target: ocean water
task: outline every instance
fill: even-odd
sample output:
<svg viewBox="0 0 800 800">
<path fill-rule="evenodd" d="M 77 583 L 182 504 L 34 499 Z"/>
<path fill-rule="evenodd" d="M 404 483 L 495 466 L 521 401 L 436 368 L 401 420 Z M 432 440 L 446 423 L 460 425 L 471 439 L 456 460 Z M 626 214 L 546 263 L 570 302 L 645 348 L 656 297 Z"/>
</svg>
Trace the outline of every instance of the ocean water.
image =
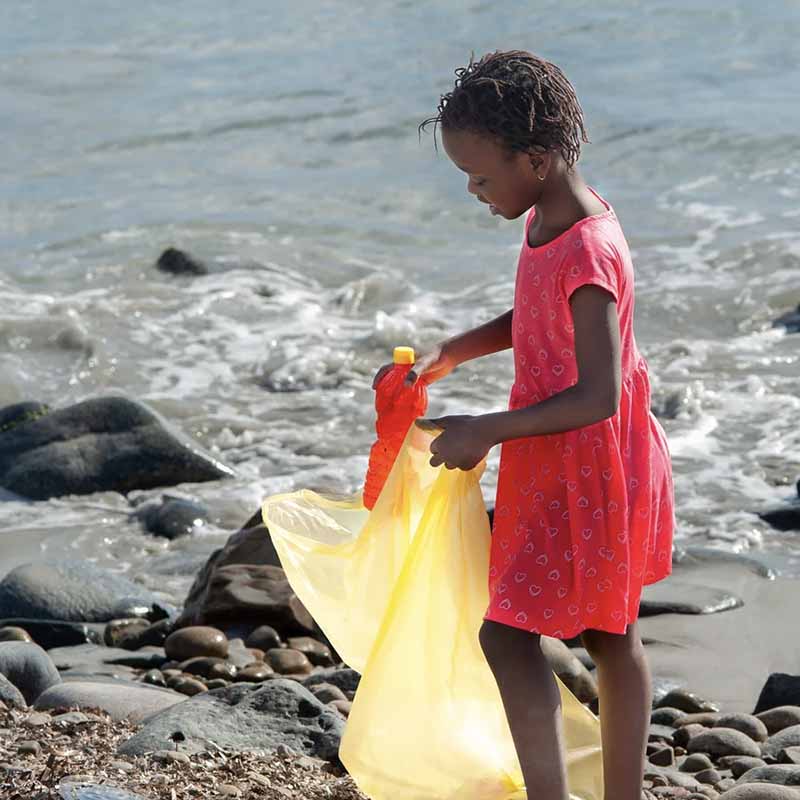
<svg viewBox="0 0 800 800">
<path fill-rule="evenodd" d="M 772 328 L 771 321 L 800 300 L 800 109 L 796 101 L 800 7 L 796 2 L 507 2 L 237 2 L 8 1 L 0 10 L 0 406 L 32 399 L 59 407 L 113 392 L 144 401 L 236 470 L 237 479 L 168 490 L 205 503 L 212 520 L 198 535 L 168 543 L 145 534 L 129 517 L 130 502 L 114 493 L 36 503 L 0 502 L 0 572 L 37 557 L 83 557 L 134 577 L 180 601 L 198 566 L 274 492 L 310 487 L 352 491 L 360 487 L 373 434 L 371 378 L 397 343 L 424 347 L 509 309 L 523 221 L 498 221 L 465 192 L 465 179 L 417 128 L 473 51 L 530 49 L 560 64 L 578 89 L 591 139 L 580 160 L 584 176 L 616 209 L 632 247 L 637 278 L 636 338 L 650 364 L 655 406 L 678 409 L 664 423 L 674 459 L 678 524 L 676 541 L 753 553 L 789 575 L 800 575 L 798 536 L 769 529 L 753 512 L 791 499 L 800 467 L 798 336 Z M 431 415 L 504 409 L 513 376 L 509 351 L 465 365 L 431 389 Z M 166 246 L 181 247 L 210 264 L 209 276 L 179 279 L 155 271 L 154 261 Z M 494 497 L 497 451 L 482 482 L 488 502 Z"/>
</svg>

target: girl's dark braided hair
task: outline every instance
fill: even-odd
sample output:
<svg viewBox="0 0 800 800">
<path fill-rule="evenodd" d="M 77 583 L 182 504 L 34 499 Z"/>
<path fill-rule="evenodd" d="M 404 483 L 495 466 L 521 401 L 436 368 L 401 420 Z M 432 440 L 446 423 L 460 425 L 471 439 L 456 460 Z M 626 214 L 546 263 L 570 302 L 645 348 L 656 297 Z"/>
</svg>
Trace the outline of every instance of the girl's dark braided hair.
<svg viewBox="0 0 800 800">
<path fill-rule="evenodd" d="M 419 127 L 420 133 L 433 123 L 435 142 L 437 125 L 449 130 L 462 130 L 493 137 L 513 152 L 537 152 L 558 151 L 570 169 L 578 161 L 582 142 L 589 142 L 584 123 L 583 113 L 572 85 L 559 67 L 526 51 L 498 51 L 485 55 L 476 63 L 471 56 L 468 66 L 455 69 L 456 80 L 453 90 L 441 96 L 437 115 L 423 121 Z"/>
</svg>

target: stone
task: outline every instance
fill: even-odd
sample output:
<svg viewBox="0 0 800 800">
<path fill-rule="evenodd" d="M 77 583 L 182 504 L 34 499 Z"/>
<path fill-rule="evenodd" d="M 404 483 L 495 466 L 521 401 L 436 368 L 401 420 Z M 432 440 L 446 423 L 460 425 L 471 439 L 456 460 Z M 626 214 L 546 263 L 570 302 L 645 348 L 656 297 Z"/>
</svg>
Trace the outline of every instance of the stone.
<svg viewBox="0 0 800 800">
<path fill-rule="evenodd" d="M 169 247 L 162 252 L 156 262 L 156 267 L 159 271 L 175 275 L 189 275 L 196 276 L 207 275 L 209 271 L 207 265 L 182 250 L 173 247 Z"/>
<path fill-rule="evenodd" d="M 0 434 L 0 486 L 18 495 L 36 500 L 74 494 L 91 494 L 104 491 L 128 492 L 132 490 L 217 480 L 233 476 L 234 472 L 202 449 L 197 442 L 184 437 L 171 428 L 164 419 L 140 402 L 118 395 L 90 399 L 68 407 L 51 411 L 42 417 L 22 423 Z"/>
<path fill-rule="evenodd" d="M 171 688 L 190 697 L 208 691 L 207 686 L 201 681 L 197 679 L 189 677 L 180 677 L 170 684 Z"/>
<path fill-rule="evenodd" d="M 265 652 L 271 649 L 281 647 L 282 643 L 280 637 L 273 627 L 266 625 L 261 625 L 253 630 L 246 639 L 245 643 L 247 647 L 260 649 Z"/>
<path fill-rule="evenodd" d="M 761 751 L 758 755 L 768 755 L 777 757 L 781 750 L 787 747 L 800 745 L 800 725 L 793 725 L 778 732 L 769 737 L 766 742 L 762 745 Z"/>
<path fill-rule="evenodd" d="M 795 675 L 783 673 L 771 673 L 761 690 L 753 713 L 758 716 L 760 712 L 773 708 L 784 706 L 800 706 L 800 675 Z"/>
<path fill-rule="evenodd" d="M 788 787 L 782 786 L 771 785 L 767 783 L 749 783 L 751 784 L 738 785 L 723 792 L 725 800 L 800 800 L 800 791 Z"/>
<path fill-rule="evenodd" d="M 704 752 L 713 757 L 728 755 L 741 755 L 758 757 L 761 753 L 760 746 L 748 736 L 740 731 L 730 728 L 717 727 L 697 734 L 689 739 L 687 748 L 689 753 Z"/>
<path fill-rule="evenodd" d="M 233 639 L 229 641 L 229 650 L 227 660 L 238 668 L 242 668 L 254 662 L 259 660 L 263 661 L 263 654 L 261 659 L 255 657 L 262 651 L 244 647 L 244 642 L 240 639 Z"/>
<path fill-rule="evenodd" d="M 156 621 L 144 628 L 136 628 L 121 634 L 120 642 L 118 646 L 124 649 L 135 650 L 150 646 L 163 646 L 167 637 L 172 629 L 173 621 L 167 618 Z"/>
<path fill-rule="evenodd" d="M 181 748 L 187 752 L 207 751 L 209 741 L 222 748 L 236 751 L 253 750 L 274 750 L 281 744 L 294 748 L 299 753 L 335 761 L 344 726 L 341 716 L 321 703 L 306 689 L 296 682 L 278 678 L 258 685 L 236 684 L 194 697 L 149 719 L 140 730 L 120 746 L 119 754 L 138 755 L 160 749 L 168 749 L 169 737 L 179 730 L 186 738 Z"/>
<path fill-rule="evenodd" d="M 708 730 L 705 726 L 694 723 L 675 730 L 673 737 L 674 744 L 678 747 L 687 748 L 690 740 L 695 736 Z"/>
<path fill-rule="evenodd" d="M 335 708 L 346 718 L 348 717 L 352 706 L 352 702 L 346 699 L 344 700 L 334 700 L 329 703 L 329 705 Z"/>
<path fill-rule="evenodd" d="M 149 685 L 164 687 L 166 686 L 164 675 L 159 669 L 150 669 L 142 677 L 142 682 Z"/>
<path fill-rule="evenodd" d="M 185 695 L 169 690 L 143 684 L 124 681 L 101 681 L 78 681 L 63 683 L 46 691 L 39 696 L 34 707 L 38 709 L 50 709 L 66 707 L 91 708 L 100 708 L 107 712 L 113 720 L 122 720 L 127 719 L 135 723 L 141 722 L 146 717 L 187 699 Z"/>
<path fill-rule="evenodd" d="M 296 650 L 303 653 L 314 666 L 333 666 L 334 662 L 330 648 L 326 645 L 311 637 L 292 637 L 287 640 L 288 648 Z"/>
<path fill-rule="evenodd" d="M 132 793 L 127 790 L 105 784 L 96 784 L 88 776 L 72 775 L 62 779 L 59 785 L 59 795 L 66 800 L 148 800 L 141 795 Z M 153 784 L 157 783 L 156 779 L 163 776 L 156 775 L 149 781 Z"/>
<path fill-rule="evenodd" d="M 177 763 L 185 765 L 191 763 L 188 754 L 174 750 L 161 750 L 152 754 L 153 760 L 168 764 Z"/>
<path fill-rule="evenodd" d="M 27 703 L 24 697 L 16 686 L 12 683 L 0 671 L 0 701 L 4 702 L 6 708 L 27 709 Z"/>
<path fill-rule="evenodd" d="M 58 714 L 52 717 L 52 723 L 59 723 L 64 726 L 84 724 L 90 721 L 89 717 L 87 715 L 77 711 Z"/>
<path fill-rule="evenodd" d="M 312 665 L 306 656 L 298 651 L 286 648 L 288 649 L 274 649 L 270 650 L 265 654 L 266 662 L 274 671 L 285 674 L 310 673 L 312 669 Z"/>
<path fill-rule="evenodd" d="M 754 715 L 764 723 L 769 735 L 776 733 L 788 727 L 795 725 L 800 725 L 800 706 L 792 705 L 779 705 L 781 706 L 771 707 Z"/>
<path fill-rule="evenodd" d="M 651 723 L 673 726 L 676 720 L 687 715 L 682 710 L 670 707 L 661 707 L 654 709 L 651 713 L 650 719 Z"/>
<path fill-rule="evenodd" d="M 105 645 L 109 647 L 122 648 L 121 642 L 149 628 L 151 623 L 147 619 L 139 618 L 128 618 L 126 619 L 119 619 L 108 622 L 104 630 L 103 640 Z"/>
<path fill-rule="evenodd" d="M 30 755 L 36 757 L 40 755 L 42 748 L 40 742 L 33 740 L 25 740 L 20 742 L 17 748 L 17 752 L 21 755 Z"/>
<path fill-rule="evenodd" d="M 176 623 L 180 628 L 187 625 L 214 624 L 224 629 L 249 625 L 251 630 L 267 625 L 284 637 L 309 635 L 328 646 L 336 664 L 341 661 L 331 643 L 293 592 L 280 565 L 280 561 L 259 509 L 250 518 L 241 529 L 230 537 L 224 547 L 214 551 L 196 577 L 184 603 L 184 609 Z M 267 651 L 273 643 L 267 640 L 259 643 L 248 638 L 248 645 Z"/>
<path fill-rule="evenodd" d="M 766 741 L 769 735 L 768 731 L 764 722 L 753 715 L 742 713 L 735 713 L 731 714 L 721 714 L 717 721 L 716 726 L 735 729 L 744 733 L 756 742 L 761 742 Z"/>
<path fill-rule="evenodd" d="M 778 755 L 778 763 L 800 764 L 800 746 L 795 745 L 782 749 Z"/>
<path fill-rule="evenodd" d="M 40 727 L 48 725 L 51 723 L 52 719 L 50 715 L 46 713 L 32 712 L 24 719 L 24 724 L 30 727 Z"/>
<path fill-rule="evenodd" d="M 189 659 L 181 663 L 179 668 L 185 673 L 211 679 L 220 678 L 227 680 L 233 680 L 237 673 L 237 667 L 221 658 L 201 656 Z"/>
<path fill-rule="evenodd" d="M 754 767 L 743 774 L 737 781 L 737 785 L 748 784 L 770 783 L 785 786 L 800 786 L 800 766 L 785 764 L 776 764 L 759 767 Z"/>
<path fill-rule="evenodd" d="M 581 702 L 587 703 L 598 698 L 597 682 L 594 677 L 580 661 L 562 641 L 552 637 L 542 636 L 540 640 L 541 650 L 554 672 L 567 687 Z"/>
<path fill-rule="evenodd" d="M 666 707 L 675 708 L 688 713 L 707 712 L 716 712 L 720 709 L 715 705 L 703 699 L 686 689 L 681 688 L 668 692 L 657 704 L 656 708 Z"/>
<path fill-rule="evenodd" d="M 765 766 L 763 759 L 756 757 L 734 756 L 725 756 L 718 759 L 718 766 L 723 769 L 730 769 L 734 778 L 738 778 L 750 769 L 759 766 Z"/>
<path fill-rule="evenodd" d="M 11 626 L 4 627 L 0 627 L 0 642 L 11 641 L 25 641 L 29 642 L 33 640 L 28 633 L 22 628 Z"/>
<path fill-rule="evenodd" d="M 762 511 L 758 512 L 758 516 L 774 528 L 782 531 L 795 530 L 800 530 L 800 504 L 796 504 L 767 509 Z"/>
<path fill-rule="evenodd" d="M 713 768 L 713 763 L 705 753 L 695 753 L 687 756 L 681 764 L 679 768 L 682 772 L 694 773 Z"/>
<path fill-rule="evenodd" d="M 654 724 L 652 722 L 649 726 L 648 737 L 648 741 L 661 741 L 672 745 L 675 740 L 676 730 L 670 726 Z"/>
<path fill-rule="evenodd" d="M 40 694 L 50 687 L 62 682 L 58 672 L 49 654 L 33 642 L 12 641 L 0 643 L 0 673 L 17 688 L 28 704 L 32 704 Z"/>
<path fill-rule="evenodd" d="M 223 688 L 230 685 L 230 681 L 222 679 L 209 679 L 206 683 L 208 690 L 212 691 L 216 689 Z"/>
<path fill-rule="evenodd" d="M 183 498 L 164 495 L 161 502 L 146 502 L 139 505 L 134 512 L 134 516 L 141 521 L 146 530 L 156 536 L 171 540 L 188 535 L 200 528 L 207 522 L 209 514 L 207 509 L 200 504 Z"/>
<path fill-rule="evenodd" d="M 274 670 L 268 665 L 264 663 L 255 663 L 255 662 L 240 669 L 233 680 L 240 682 L 247 682 L 260 683 L 274 675 Z"/>
<path fill-rule="evenodd" d="M 122 649 L 91 644 L 84 644 L 70 647 L 56 648 L 51 649 L 48 653 L 56 667 L 61 671 L 94 673 L 101 674 L 103 665 L 108 665 L 143 669 L 160 668 L 167 659 L 162 648 L 151 648 L 138 651 L 130 651 Z"/>
<path fill-rule="evenodd" d="M 675 761 L 673 748 L 669 746 L 665 746 L 649 756 L 650 763 L 660 766 L 669 767 L 674 765 Z"/>
<path fill-rule="evenodd" d="M 336 686 L 325 683 L 321 683 L 310 687 L 311 692 L 323 703 L 329 703 L 335 700 L 347 700 L 343 691 Z"/>
<path fill-rule="evenodd" d="M 227 637 L 218 629 L 207 626 L 192 626 L 175 631 L 168 636 L 165 642 L 164 648 L 168 657 L 181 661 L 200 656 L 211 656 L 226 659 L 229 649 Z"/>
<path fill-rule="evenodd" d="M 80 622 L 103 622 L 126 616 L 143 616 L 164 608 L 164 604 L 150 591 L 126 578 L 96 566 L 87 561 L 64 560 L 57 562 L 41 562 L 16 566 L 0 581 L 0 617 L 28 617 L 40 619 Z M 139 612 L 127 614 L 127 610 Z"/>
<path fill-rule="evenodd" d="M 688 713 L 684 714 L 673 723 L 675 727 L 682 727 L 689 724 L 699 724 L 705 727 L 713 727 L 718 726 L 717 722 L 721 715 L 721 712 L 699 712 L 695 713 Z"/>
<path fill-rule="evenodd" d="M 643 587 L 639 613 L 640 618 L 666 613 L 689 614 L 707 614 L 723 612 L 743 605 L 742 599 L 726 591 L 710 587 L 678 580 L 660 581 Z"/>
<path fill-rule="evenodd" d="M 0 619 L 0 625 L 6 625 L 23 629 L 27 632 L 33 641 L 46 650 L 56 647 L 69 646 L 86 643 L 100 643 L 102 639 L 102 634 L 97 628 L 98 624 L 90 623 L 71 622 L 54 620 L 24 618 L 10 618 Z"/>
<path fill-rule="evenodd" d="M 303 679 L 303 685 L 309 688 L 322 683 L 328 683 L 338 687 L 344 692 L 348 699 L 352 699 L 347 692 L 353 693 L 357 690 L 360 680 L 360 675 L 357 671 L 347 667 L 341 668 L 335 667 L 332 668 L 320 670 Z"/>
<path fill-rule="evenodd" d="M 708 784 L 713 786 L 723 778 L 715 768 L 710 768 L 697 772 L 694 776 L 696 780 L 702 783 Z"/>
</svg>

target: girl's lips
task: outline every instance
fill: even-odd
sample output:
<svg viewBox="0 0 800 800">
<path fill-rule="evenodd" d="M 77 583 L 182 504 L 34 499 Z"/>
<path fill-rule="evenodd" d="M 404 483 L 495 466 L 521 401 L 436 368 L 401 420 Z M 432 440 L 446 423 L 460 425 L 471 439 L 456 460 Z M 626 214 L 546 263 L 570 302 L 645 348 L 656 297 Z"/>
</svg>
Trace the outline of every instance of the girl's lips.
<svg viewBox="0 0 800 800">
<path fill-rule="evenodd" d="M 492 215 L 497 215 L 500 213 L 496 206 L 493 204 L 489 204 L 489 209 Z"/>
</svg>

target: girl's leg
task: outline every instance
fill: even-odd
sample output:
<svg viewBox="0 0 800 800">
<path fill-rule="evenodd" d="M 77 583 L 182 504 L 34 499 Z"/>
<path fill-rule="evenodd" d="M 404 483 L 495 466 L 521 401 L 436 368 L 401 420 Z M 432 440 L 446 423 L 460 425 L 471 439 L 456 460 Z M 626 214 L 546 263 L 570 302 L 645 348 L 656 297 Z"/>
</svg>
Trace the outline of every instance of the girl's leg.
<svg viewBox="0 0 800 800">
<path fill-rule="evenodd" d="M 628 625 L 627 632 L 621 635 L 595 630 L 585 630 L 582 634 L 583 643 L 597 666 L 599 697 L 599 711 L 603 749 L 604 795 L 607 800 L 640 800 L 652 703 L 652 688 L 650 671 L 639 633 L 638 621 Z"/>
<path fill-rule="evenodd" d="M 530 800 L 568 800 L 560 695 L 550 666 L 541 651 L 538 634 L 532 634 L 516 628 L 485 620 L 478 635 L 480 643 L 498 686 Z"/>
</svg>

